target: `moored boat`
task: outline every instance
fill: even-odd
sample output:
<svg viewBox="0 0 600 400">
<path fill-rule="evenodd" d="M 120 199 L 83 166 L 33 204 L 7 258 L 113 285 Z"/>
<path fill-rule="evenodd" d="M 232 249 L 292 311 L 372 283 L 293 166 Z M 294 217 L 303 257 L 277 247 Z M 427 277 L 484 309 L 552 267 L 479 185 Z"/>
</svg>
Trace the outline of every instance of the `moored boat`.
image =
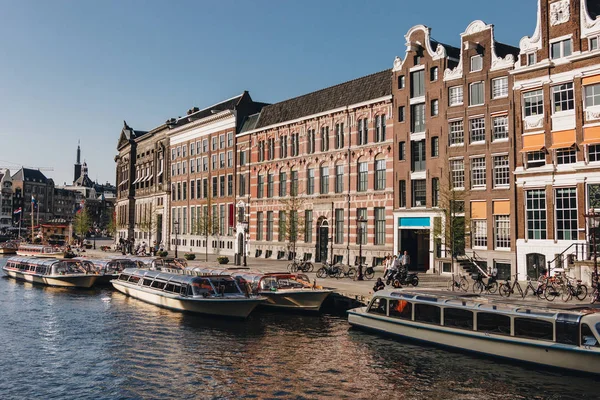
<svg viewBox="0 0 600 400">
<path fill-rule="evenodd" d="M 216 269 L 197 267 L 185 269 L 199 275 L 213 274 L 216 275 L 230 275 L 242 283 L 250 286 L 252 292 L 257 295 L 264 296 L 267 300 L 260 306 L 289 310 L 318 311 L 327 297 L 332 293 L 332 290 L 323 288 L 315 284 L 311 284 L 310 279 L 305 274 L 294 274 L 286 272 L 280 273 L 266 273 L 241 269 Z"/>
<path fill-rule="evenodd" d="M 187 263 L 185 259 L 177 258 L 166 258 L 149 256 L 147 257 L 141 256 L 126 255 L 122 256 L 114 256 L 110 258 L 117 259 L 125 259 L 130 260 L 137 264 L 138 268 L 146 268 L 156 270 L 162 270 L 166 269 L 175 270 L 181 270 L 187 267 Z"/>
<path fill-rule="evenodd" d="M 45 258 L 15 256 L 8 259 L 6 265 L 2 268 L 9 277 L 33 283 L 42 284 L 50 286 L 88 288 L 92 286 L 99 276 L 93 272 L 93 265 L 87 261 L 83 260 L 68 260 Z"/>
<path fill-rule="evenodd" d="M 533 305 L 493 301 L 487 298 L 469 295 L 453 295 L 435 291 L 397 290 L 384 290 L 375 293 L 368 306 L 348 311 L 348 321 L 352 326 L 446 347 L 524 362 L 596 374 L 600 374 L 600 313 L 598 309 L 589 308 L 553 309 Z"/>
<path fill-rule="evenodd" d="M 123 258 L 107 259 L 92 259 L 86 258 L 85 260 L 93 264 L 93 270 L 98 276 L 98 277 L 95 283 L 96 286 L 106 285 L 110 285 L 111 280 L 118 278 L 120 272 L 127 268 L 137 268 L 137 263 L 132 260 Z"/>
<path fill-rule="evenodd" d="M 265 298 L 257 296 L 251 296 L 243 292 L 235 279 L 227 276 L 195 276 L 157 271 L 128 268 L 121 272 L 118 279 L 110 281 L 118 291 L 127 295 L 158 306 L 174 310 L 228 317 L 246 318 Z"/>
<path fill-rule="evenodd" d="M 28 244 L 20 244 L 16 252 L 20 256 L 37 257 L 60 258 L 64 257 L 64 250 L 60 248 L 48 245 Z"/>
<path fill-rule="evenodd" d="M 18 242 L 16 241 L 9 241 L 1 243 L 0 244 L 0 254 L 14 254 L 17 252 L 18 246 Z"/>
</svg>

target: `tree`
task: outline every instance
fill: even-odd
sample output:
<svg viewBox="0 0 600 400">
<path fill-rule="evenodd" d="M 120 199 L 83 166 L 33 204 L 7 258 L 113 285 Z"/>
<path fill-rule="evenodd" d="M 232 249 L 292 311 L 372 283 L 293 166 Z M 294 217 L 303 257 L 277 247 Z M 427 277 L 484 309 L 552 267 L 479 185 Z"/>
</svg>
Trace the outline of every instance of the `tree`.
<svg viewBox="0 0 600 400">
<path fill-rule="evenodd" d="M 201 213 L 199 208 L 192 222 L 192 234 L 204 237 L 205 241 L 205 260 L 208 261 L 208 243 L 209 237 L 214 236 L 218 239 L 219 233 L 219 224 L 218 215 L 213 214 L 212 199 L 209 197 L 206 205 L 203 206 Z M 219 253 L 218 245 L 215 252 Z"/>
<path fill-rule="evenodd" d="M 288 244 L 288 251 L 295 255 L 296 255 L 296 246 L 299 234 L 304 232 L 306 222 L 304 216 L 301 216 L 301 213 L 304 209 L 305 198 L 299 196 L 297 190 L 291 190 L 291 196 L 280 200 L 283 210 L 284 220 L 279 222 L 279 231 L 283 233 L 284 239 Z"/>
<path fill-rule="evenodd" d="M 113 212 L 106 229 L 107 229 L 108 234 L 113 237 L 116 235 L 117 227 L 116 215 L 116 211 L 114 212 Z"/>
<path fill-rule="evenodd" d="M 83 237 L 87 234 L 92 224 L 91 219 L 85 207 L 79 211 L 75 216 L 73 222 L 73 228 L 76 235 Z"/>
<path fill-rule="evenodd" d="M 136 223 L 137 228 L 142 232 L 149 234 L 148 243 L 150 246 L 152 242 L 152 232 L 156 230 L 158 226 L 158 219 L 156 216 L 156 209 L 153 203 L 148 204 L 143 204 L 142 207 L 140 217 L 140 221 Z"/>
</svg>

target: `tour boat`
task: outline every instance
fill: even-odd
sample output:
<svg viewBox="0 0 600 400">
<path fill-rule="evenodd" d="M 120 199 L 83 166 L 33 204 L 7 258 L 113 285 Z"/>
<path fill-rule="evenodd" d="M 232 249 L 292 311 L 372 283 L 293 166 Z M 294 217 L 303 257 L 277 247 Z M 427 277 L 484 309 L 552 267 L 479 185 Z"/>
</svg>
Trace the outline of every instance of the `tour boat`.
<svg viewBox="0 0 600 400">
<path fill-rule="evenodd" d="M 117 290 L 127 295 L 152 304 L 169 309 L 227 317 L 246 318 L 254 309 L 258 305 L 264 301 L 265 297 L 252 296 L 242 291 L 238 285 L 236 280 L 227 276 L 191 276 L 178 273 L 170 273 L 159 271 L 127 268 L 119 274 L 119 278 L 110 282 Z"/>
<path fill-rule="evenodd" d="M 0 255 L 9 254 L 15 254 L 17 250 L 18 246 L 18 242 L 12 241 L 8 241 L 6 242 L 0 243 Z"/>
<path fill-rule="evenodd" d="M 368 306 L 348 311 L 348 320 L 351 326 L 455 349 L 524 362 L 600 375 L 600 309 L 581 307 L 555 309 L 529 304 L 496 301 L 473 295 L 453 295 L 435 291 L 395 290 L 383 290 L 375 293 Z"/>
<path fill-rule="evenodd" d="M 54 247 L 49 245 L 27 244 L 19 244 L 16 254 L 20 256 L 39 257 L 59 258 L 64 256 L 64 252 L 62 249 Z"/>
<path fill-rule="evenodd" d="M 257 295 L 264 296 L 267 300 L 260 306 L 291 310 L 318 311 L 322 304 L 332 291 L 310 283 L 310 279 L 305 274 L 275 273 L 266 273 L 241 269 L 216 269 L 197 267 L 185 269 L 199 275 L 230 275 L 243 284 L 249 284 L 253 293 Z"/>
<path fill-rule="evenodd" d="M 116 256 L 110 257 L 116 259 L 126 259 L 130 260 L 134 262 L 138 265 L 138 268 L 146 268 L 154 270 L 162 270 L 166 269 L 175 270 L 181 270 L 187 267 L 187 263 L 185 259 L 177 258 L 148 257 L 128 255 L 123 256 Z"/>
<path fill-rule="evenodd" d="M 6 265 L 2 268 L 7 275 L 13 278 L 33 283 L 62 287 L 67 287 L 90 288 L 100 276 L 93 272 L 93 266 L 90 262 L 83 260 L 41 258 L 16 256 L 8 259 Z"/>
<path fill-rule="evenodd" d="M 131 260 L 125 258 L 105 259 L 92 259 L 86 258 L 85 260 L 92 263 L 94 272 L 99 275 L 95 285 L 111 285 L 111 280 L 117 279 L 121 271 L 127 268 L 137 268 L 137 263 Z"/>
</svg>

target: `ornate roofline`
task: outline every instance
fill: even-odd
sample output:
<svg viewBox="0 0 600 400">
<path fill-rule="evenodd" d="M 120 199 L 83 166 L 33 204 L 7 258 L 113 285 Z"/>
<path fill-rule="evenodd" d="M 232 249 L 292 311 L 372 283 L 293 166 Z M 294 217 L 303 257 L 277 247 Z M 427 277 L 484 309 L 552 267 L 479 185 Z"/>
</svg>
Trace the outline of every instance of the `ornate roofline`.
<svg viewBox="0 0 600 400">
<path fill-rule="evenodd" d="M 534 32 L 532 36 L 525 36 L 519 41 L 520 54 L 523 54 L 527 52 L 531 52 L 533 50 L 538 50 L 542 48 L 541 37 L 541 0 L 538 0 L 536 23 L 536 27 Z"/>
<path fill-rule="evenodd" d="M 581 0 L 580 10 L 581 38 L 585 38 L 591 35 L 600 33 L 600 16 L 597 16 L 595 20 L 590 17 L 587 6 L 587 0 Z"/>
<path fill-rule="evenodd" d="M 447 52 L 444 46 L 439 43 L 435 50 L 431 46 L 431 38 L 430 36 L 431 28 L 421 24 L 413 26 L 409 29 L 405 36 L 406 42 L 406 48 L 404 60 L 398 56 L 394 59 L 393 66 L 393 72 L 400 70 L 409 53 L 413 48 L 414 43 L 410 42 L 410 38 L 413 33 L 419 31 L 423 31 L 425 34 L 425 42 L 424 44 L 417 42 L 415 43 L 424 47 L 427 51 L 433 60 L 443 59 L 447 57 Z"/>
</svg>

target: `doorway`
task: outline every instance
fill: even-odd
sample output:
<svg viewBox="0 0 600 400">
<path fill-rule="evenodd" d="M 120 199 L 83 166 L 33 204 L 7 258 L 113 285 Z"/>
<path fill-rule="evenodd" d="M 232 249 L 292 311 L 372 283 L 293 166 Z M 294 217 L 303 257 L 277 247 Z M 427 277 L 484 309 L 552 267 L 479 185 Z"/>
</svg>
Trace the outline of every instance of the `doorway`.
<svg viewBox="0 0 600 400">
<path fill-rule="evenodd" d="M 422 229 L 400 229 L 400 242 L 398 248 L 402 255 L 406 250 L 408 253 L 411 261 L 409 266 L 409 270 L 423 272 L 429 270 L 430 266 L 430 231 Z"/>
<path fill-rule="evenodd" d="M 323 216 L 317 222 L 317 233 L 315 262 L 324 262 L 328 260 L 329 233 L 329 229 L 328 222 Z"/>
<path fill-rule="evenodd" d="M 546 270 L 546 264 L 545 255 L 537 253 L 530 253 L 526 255 L 526 259 L 527 275 L 532 279 L 537 279 L 541 275 L 541 271 Z"/>
<path fill-rule="evenodd" d="M 158 214 L 157 217 L 157 221 L 156 226 L 157 230 L 156 235 L 156 242 L 159 246 L 161 244 L 163 237 L 162 239 L 163 227 L 163 216 L 162 214 Z"/>
</svg>

